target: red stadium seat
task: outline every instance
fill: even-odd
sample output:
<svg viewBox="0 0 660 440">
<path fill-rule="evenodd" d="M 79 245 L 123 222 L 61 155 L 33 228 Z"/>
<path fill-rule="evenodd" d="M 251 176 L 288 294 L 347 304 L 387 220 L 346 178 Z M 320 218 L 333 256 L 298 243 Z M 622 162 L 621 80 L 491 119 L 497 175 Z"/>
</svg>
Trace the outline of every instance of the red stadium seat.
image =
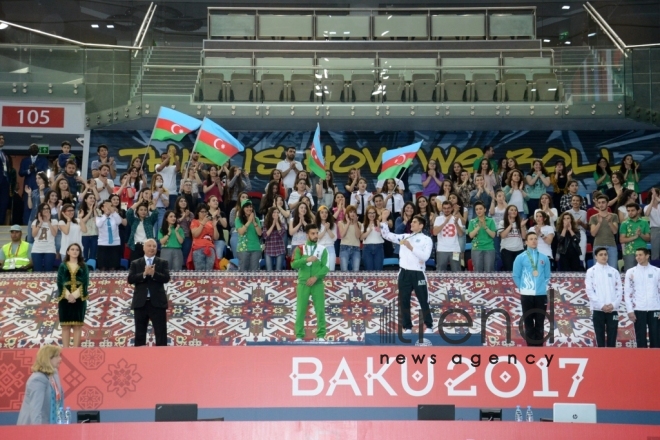
<svg viewBox="0 0 660 440">
<path fill-rule="evenodd" d="M 467 262 L 467 270 L 471 272 L 475 271 L 474 270 L 473 264 L 471 259 L 470 258 Z"/>
</svg>

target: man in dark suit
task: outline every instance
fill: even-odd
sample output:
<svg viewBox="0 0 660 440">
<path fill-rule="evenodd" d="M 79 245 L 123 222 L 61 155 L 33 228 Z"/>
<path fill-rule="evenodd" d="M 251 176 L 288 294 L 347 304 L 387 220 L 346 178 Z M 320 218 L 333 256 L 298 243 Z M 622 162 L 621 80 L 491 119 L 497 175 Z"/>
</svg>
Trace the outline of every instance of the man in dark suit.
<svg viewBox="0 0 660 440">
<path fill-rule="evenodd" d="M 33 143 L 29 146 L 28 150 L 29 156 L 21 160 L 19 171 L 19 176 L 24 177 L 24 186 L 29 186 L 33 190 L 37 190 L 38 186 L 36 180 L 36 175 L 40 172 L 47 172 L 49 165 L 47 158 L 39 155 L 39 149 L 38 145 Z M 23 196 L 24 207 L 23 214 L 23 224 L 27 224 L 28 222 L 31 210 L 28 207 L 28 200 L 29 196 L 24 191 Z"/>
<path fill-rule="evenodd" d="M 145 257 L 131 262 L 128 277 L 128 283 L 135 286 L 131 308 L 134 310 L 135 328 L 135 346 L 146 346 L 146 337 L 149 320 L 151 320 L 154 331 L 157 346 L 167 346 L 167 319 L 166 314 L 168 306 L 168 301 L 164 285 L 170 281 L 168 261 L 156 257 L 157 247 L 156 241 L 152 239 L 147 239 L 143 246 Z"/>
</svg>

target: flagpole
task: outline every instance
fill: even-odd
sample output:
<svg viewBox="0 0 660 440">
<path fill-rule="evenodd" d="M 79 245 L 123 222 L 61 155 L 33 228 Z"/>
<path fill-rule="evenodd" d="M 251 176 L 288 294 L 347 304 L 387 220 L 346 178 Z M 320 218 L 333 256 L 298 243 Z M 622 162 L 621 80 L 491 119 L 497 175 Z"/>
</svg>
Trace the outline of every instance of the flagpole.
<svg viewBox="0 0 660 440">
<path fill-rule="evenodd" d="M 151 132 L 149 140 L 146 147 L 145 153 L 142 159 L 141 163 L 141 167 L 140 171 L 144 167 L 146 159 L 146 157 L 148 153 L 149 147 L 151 144 L 153 134 L 156 128 L 156 126 L 158 119 L 158 115 L 156 121 L 154 124 L 154 126 Z"/>
<path fill-rule="evenodd" d="M 190 153 L 189 160 L 186 166 L 185 174 L 183 177 L 183 179 L 187 179 L 188 177 L 188 172 L 189 168 L 192 158 L 193 153 L 195 152 L 197 142 L 196 140 Z"/>
</svg>

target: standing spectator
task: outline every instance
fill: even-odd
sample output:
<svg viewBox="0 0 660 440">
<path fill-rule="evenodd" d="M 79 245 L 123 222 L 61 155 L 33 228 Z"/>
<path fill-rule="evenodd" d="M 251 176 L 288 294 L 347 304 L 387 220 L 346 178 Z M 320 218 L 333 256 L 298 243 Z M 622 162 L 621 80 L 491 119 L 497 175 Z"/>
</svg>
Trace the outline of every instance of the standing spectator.
<svg viewBox="0 0 660 440">
<path fill-rule="evenodd" d="M 623 292 L 620 274 L 618 270 L 608 265 L 608 250 L 603 247 L 598 247 L 593 251 L 597 262 L 587 270 L 585 281 L 585 289 L 590 301 L 594 331 L 596 338 L 597 347 L 616 347 L 616 341 L 618 329 L 618 312 Z"/>
<path fill-rule="evenodd" d="M 433 228 L 433 234 L 437 236 L 436 268 L 438 272 L 445 272 L 448 264 L 450 267 L 451 272 L 459 272 L 461 269 L 460 257 L 461 251 L 458 237 L 465 234 L 465 227 L 459 214 L 457 213 L 452 213 L 452 207 L 451 202 L 447 201 L 442 203 L 442 213 L 436 217 Z"/>
<path fill-rule="evenodd" d="M 520 170 L 515 169 L 509 172 L 509 178 L 504 189 L 505 199 L 508 204 L 516 206 L 522 219 L 527 219 L 529 213 L 527 201 L 529 200 L 529 195 L 523 190 L 523 176 Z M 533 210 L 531 215 L 534 215 Z"/>
<path fill-rule="evenodd" d="M 127 174 L 121 178 L 121 186 L 114 192 L 119 195 L 122 209 L 127 209 L 131 207 L 135 200 L 137 193 L 141 191 L 147 185 L 141 181 L 139 177 L 139 170 L 136 168 L 130 168 Z"/>
<path fill-rule="evenodd" d="M 265 244 L 264 257 L 267 271 L 277 271 L 285 269 L 285 265 L 286 249 L 284 239 L 284 235 L 286 235 L 286 223 L 276 207 L 271 206 L 266 213 L 262 233 Z"/>
<path fill-rule="evenodd" d="M 498 234 L 501 240 L 501 254 L 503 270 L 512 272 L 515 260 L 524 250 L 524 246 L 527 236 L 527 230 L 526 223 L 521 220 L 518 209 L 513 205 L 509 205 L 502 220 L 498 224 Z"/>
<path fill-rule="evenodd" d="M 265 216 L 271 207 L 275 206 L 275 201 L 276 197 L 281 196 L 280 186 L 280 182 L 273 180 L 266 185 L 265 193 L 261 200 L 259 210 L 259 215 Z"/>
<path fill-rule="evenodd" d="M 361 177 L 358 181 L 358 190 L 352 193 L 350 201 L 350 205 L 355 206 L 358 217 L 358 221 L 363 222 L 364 214 L 368 205 L 368 198 L 370 194 L 367 191 L 367 182 L 366 178 Z"/>
<path fill-rule="evenodd" d="M 449 200 L 452 204 L 453 211 L 451 212 L 458 214 L 461 218 L 462 223 L 467 227 L 468 223 L 468 210 L 463 206 L 463 202 L 457 194 L 453 193 L 449 196 Z M 465 267 L 465 254 L 466 242 L 467 230 L 466 234 L 459 236 L 459 243 L 461 247 L 461 266 Z"/>
<path fill-rule="evenodd" d="M 228 208 L 231 208 L 237 204 L 238 196 L 241 192 L 247 192 L 252 190 L 252 186 L 247 172 L 238 166 L 232 166 L 230 169 L 230 179 L 227 185 L 228 189 Z"/>
<path fill-rule="evenodd" d="M 640 179 L 639 175 L 640 173 L 640 165 L 633 160 L 633 156 L 629 154 L 624 156 L 620 165 L 619 172 L 622 173 L 625 187 L 638 193 L 639 193 L 639 188 L 638 184 Z"/>
<path fill-rule="evenodd" d="M 57 424 L 57 410 L 64 407 L 64 395 L 58 372 L 61 361 L 61 348 L 53 345 L 43 345 L 38 351 L 35 362 L 31 368 L 32 373 L 27 381 L 23 400 L 18 417 L 17 425 Z"/>
<path fill-rule="evenodd" d="M 56 172 L 59 173 L 65 168 L 66 164 L 69 160 L 76 160 L 75 156 L 71 152 L 71 145 L 69 141 L 66 140 L 61 142 L 62 153 L 59 154 L 56 162 L 57 166 Z"/>
<path fill-rule="evenodd" d="M 76 163 L 73 161 L 68 161 L 62 173 L 58 175 L 52 187 L 53 188 L 57 187 L 58 180 L 62 178 L 67 180 L 70 189 L 73 195 L 77 197 L 79 190 L 79 185 L 85 183 L 83 179 L 78 175 Z M 93 179 L 89 179 L 88 184 L 96 186 L 96 181 Z"/>
<path fill-rule="evenodd" d="M 181 179 L 179 190 L 179 194 L 182 195 L 184 190 L 193 200 L 196 205 L 198 199 L 202 197 L 200 193 L 203 193 L 203 188 L 204 182 L 200 177 L 199 173 L 196 168 L 190 167 L 185 177 Z M 220 199 L 221 203 L 223 201 Z"/>
<path fill-rule="evenodd" d="M 558 243 L 557 250 L 559 266 L 559 270 L 567 272 L 578 272 L 585 271 L 581 261 L 582 257 L 580 242 L 581 242 L 581 236 L 585 235 L 583 231 L 577 224 L 575 219 L 570 212 L 565 212 L 560 217 L 557 222 L 556 232 L 558 237 Z"/>
<path fill-rule="evenodd" d="M 394 230 L 395 234 L 410 233 L 411 229 L 411 221 L 415 214 L 416 210 L 416 206 L 411 202 L 406 202 L 402 211 L 402 215 L 394 220 Z M 399 244 L 390 242 L 393 246 L 393 253 L 398 257 L 399 251 Z M 381 212 L 381 222 L 382 220 L 382 213 Z"/>
<path fill-rule="evenodd" d="M 382 194 L 376 194 L 372 200 L 376 209 L 377 214 L 377 218 L 382 219 L 382 214 L 385 209 L 385 204 L 384 199 Z M 384 243 L 384 252 L 385 258 L 392 258 L 394 253 L 393 248 L 393 243 L 386 241 Z M 395 220 L 391 211 L 387 222 L 390 229 L 394 231 L 394 222 Z"/>
<path fill-rule="evenodd" d="M 150 205 L 148 200 L 143 199 L 135 204 L 127 210 L 126 214 L 128 226 L 130 227 L 130 235 L 128 241 L 128 246 L 131 251 L 130 261 L 141 259 L 144 255 L 144 244 L 148 240 L 154 238 L 153 231 L 158 218 L 158 211 L 153 210 L 149 213 Z"/>
<path fill-rule="evenodd" d="M 55 183 L 52 189 L 58 196 L 58 202 L 62 201 L 62 204 L 68 204 L 77 205 L 78 200 L 77 198 L 77 194 L 71 192 L 69 185 L 68 180 L 63 178 L 58 178 Z"/>
<path fill-rule="evenodd" d="M 537 247 L 539 241 L 536 232 L 529 230 L 526 240 L 527 250 L 517 256 L 514 262 L 513 273 L 513 280 L 520 293 L 521 303 L 525 333 L 524 338 L 528 346 L 543 346 L 544 340 L 544 323 L 548 300 L 547 295 L 548 284 L 551 277 L 550 262 L 547 256 L 539 251 Z"/>
<path fill-rule="evenodd" d="M 548 216 L 551 224 L 555 224 L 558 218 L 558 214 L 557 209 L 553 207 L 553 199 L 549 194 L 545 193 L 540 196 L 539 202 L 539 209 L 535 210 L 534 215 L 536 215 L 536 212 L 541 211 L 545 212 Z"/>
<path fill-rule="evenodd" d="M 41 172 L 36 175 L 37 189 L 33 190 L 28 186 L 24 187 L 28 198 L 28 209 L 31 211 L 28 219 L 30 226 L 37 216 L 39 205 L 46 202 L 48 187 L 48 178 L 45 172 Z M 31 228 L 28 228 L 28 236 L 27 241 L 30 243 L 34 242 Z"/>
<path fill-rule="evenodd" d="M 608 204 L 613 210 L 619 209 L 620 201 L 620 196 L 623 192 L 624 188 L 624 179 L 623 174 L 617 171 L 611 174 L 611 183 L 612 187 L 607 190 L 606 194 L 610 200 Z"/>
<path fill-rule="evenodd" d="M 572 204 L 572 208 L 567 211 L 575 219 L 576 225 L 579 231 L 580 239 L 579 245 L 580 253 L 580 260 L 584 263 L 586 255 L 586 246 L 587 242 L 586 235 L 586 230 L 589 226 L 586 217 L 586 211 L 580 208 L 584 203 L 583 198 L 578 195 L 574 195 L 571 200 Z"/>
<path fill-rule="evenodd" d="M 296 179 L 297 170 L 302 170 L 303 168 L 301 163 L 295 160 L 296 151 L 295 147 L 287 147 L 285 159 L 279 162 L 276 167 L 281 173 L 284 186 L 287 191 L 293 190 Z"/>
<path fill-rule="evenodd" d="M 593 215 L 589 221 L 590 228 L 590 232 L 594 239 L 593 248 L 606 248 L 608 259 L 608 264 L 613 268 L 618 270 L 618 253 L 615 236 L 619 229 L 618 217 L 614 214 L 608 212 L 608 204 L 609 200 L 607 196 L 600 194 L 595 200 L 595 204 L 598 210 L 597 214 Z"/>
<path fill-rule="evenodd" d="M 269 183 L 266 187 L 264 191 L 265 195 L 269 193 L 269 189 L 270 183 L 274 181 L 278 183 L 280 194 L 285 201 L 288 197 L 287 192 L 283 184 L 281 171 L 277 169 L 273 169 L 270 174 L 269 179 Z"/>
<path fill-rule="evenodd" d="M 307 185 L 305 179 L 299 179 L 296 183 L 296 190 L 291 192 L 291 194 L 288 200 L 288 205 L 291 210 L 295 211 L 299 204 L 301 204 L 304 197 L 307 197 L 313 205 L 313 201 L 311 193 L 308 192 Z M 304 233 L 304 227 L 303 230 Z"/>
<path fill-rule="evenodd" d="M 109 168 L 109 173 L 110 179 L 114 180 L 116 177 L 116 163 L 113 157 L 109 157 L 109 151 L 107 145 L 102 144 L 97 147 L 98 159 L 93 161 L 91 165 L 92 177 L 95 178 L 99 177 L 100 173 L 100 169 L 102 165 L 106 164 Z"/>
<path fill-rule="evenodd" d="M 346 192 L 344 197 L 350 199 L 353 192 L 357 191 L 357 188 L 360 177 L 360 170 L 356 168 L 351 168 L 348 175 L 347 182 L 344 187 Z"/>
<path fill-rule="evenodd" d="M 89 280 L 89 269 L 82 257 L 82 250 L 79 244 L 71 243 L 66 250 L 66 254 L 58 268 L 57 281 L 57 287 L 60 295 L 58 299 L 58 313 L 60 325 L 62 329 L 62 343 L 64 348 L 70 348 L 70 335 L 73 331 L 73 347 L 80 347 L 82 330 L 87 307 Z"/>
<path fill-rule="evenodd" d="M 650 224 L 651 246 L 651 259 L 656 260 L 660 259 L 660 210 L 659 206 L 660 200 L 660 189 L 656 188 L 652 188 L 650 191 L 650 202 L 644 209 L 644 214 L 649 218 Z"/>
<path fill-rule="evenodd" d="M 325 247 L 328 253 L 328 267 L 331 272 L 335 271 L 336 263 L 336 256 L 335 243 L 337 240 L 338 232 L 337 223 L 335 220 L 334 216 L 330 215 L 329 209 L 323 205 L 319 207 L 319 208 L 316 214 L 315 223 L 319 231 L 318 240 L 319 246 Z"/>
<path fill-rule="evenodd" d="M 2 150 L 5 144 L 4 135 L 0 132 L 0 225 L 4 225 L 6 221 L 6 215 L 9 204 L 10 185 L 8 172 L 9 170 L 9 163 L 5 154 Z"/>
<path fill-rule="evenodd" d="M 396 183 L 394 179 L 385 179 L 384 186 L 382 195 L 384 202 L 384 208 L 389 210 L 394 218 L 398 217 L 401 213 L 404 204 L 404 200 L 402 195 L 396 191 Z M 371 199 L 374 199 L 371 195 Z"/>
<path fill-rule="evenodd" d="M 28 148 L 29 156 L 21 160 L 19 171 L 19 176 L 24 178 L 23 183 L 24 187 L 28 187 L 32 190 L 37 190 L 38 186 L 36 178 L 37 174 L 41 172 L 45 173 L 48 170 L 49 166 L 47 158 L 39 156 L 39 146 L 33 143 Z M 26 191 L 23 194 L 24 207 L 23 212 L 23 224 L 29 224 L 29 219 L 31 210 L 28 207 L 28 200 L 29 196 Z"/>
<path fill-rule="evenodd" d="M 460 179 L 458 183 L 455 187 L 456 188 L 456 192 L 462 200 L 464 207 L 468 209 L 468 216 L 471 217 L 473 216 L 472 206 L 470 202 L 470 196 L 472 191 L 475 187 L 469 174 L 466 170 L 462 170 L 460 175 Z"/>
<path fill-rule="evenodd" d="M 427 170 L 422 175 L 422 184 L 423 188 L 422 195 L 427 196 L 427 197 L 435 193 L 435 194 L 440 193 L 441 188 L 443 184 L 444 178 L 443 174 L 438 168 L 436 160 L 431 159 L 428 161 Z"/>
<path fill-rule="evenodd" d="M 199 192 L 196 190 L 194 181 L 190 179 L 182 179 L 181 184 L 180 193 L 179 191 L 180 196 L 177 200 L 182 197 L 186 200 L 188 206 L 194 211 L 197 205 L 201 200 Z"/>
<path fill-rule="evenodd" d="M 504 158 L 500 159 L 500 167 L 497 173 L 500 189 L 506 185 L 506 181 L 508 180 L 508 176 L 510 171 L 516 168 L 509 168 L 508 164 L 510 159 Z"/>
<path fill-rule="evenodd" d="M 377 209 L 373 206 L 369 206 L 366 211 L 364 224 L 362 226 L 360 239 L 363 243 L 362 254 L 362 260 L 366 271 L 379 271 L 383 269 L 384 251 L 383 246 L 384 240 L 380 232 L 380 223 L 377 217 Z"/>
<path fill-rule="evenodd" d="M 208 203 L 208 213 L 216 223 L 216 228 L 218 231 L 218 239 L 214 241 L 214 245 L 217 259 L 223 259 L 227 245 L 224 235 L 224 232 L 228 225 L 227 220 L 220 208 L 220 201 L 215 197 L 210 197 Z"/>
<path fill-rule="evenodd" d="M 474 182 L 476 186 L 477 176 L 481 176 L 484 181 L 484 187 L 488 193 L 493 193 L 495 189 L 499 186 L 499 181 L 497 175 L 492 167 L 491 162 L 485 158 L 481 160 L 479 167 L 475 169 L 474 176 Z M 489 207 L 489 203 L 485 205 Z"/>
<path fill-rule="evenodd" d="M 341 239 L 340 248 L 340 267 L 342 271 L 349 271 L 349 263 L 351 266 L 351 270 L 355 272 L 359 271 L 360 265 L 360 230 L 362 226 L 358 219 L 357 212 L 355 206 L 349 205 L 345 211 L 345 217 L 343 221 L 339 222 L 339 230 Z"/>
<path fill-rule="evenodd" d="M 158 238 L 161 245 L 160 257 L 168 263 L 168 267 L 174 270 L 181 270 L 183 266 L 183 259 L 182 246 L 185 236 L 183 229 L 177 223 L 177 217 L 173 210 L 167 210 L 163 224 L 159 231 Z"/>
<path fill-rule="evenodd" d="M 62 234 L 61 241 L 60 252 L 62 261 L 65 261 L 67 250 L 71 244 L 76 244 L 80 245 L 81 259 L 84 248 L 82 245 L 82 232 L 85 225 L 79 224 L 78 220 L 75 216 L 75 209 L 73 205 L 69 204 L 64 204 L 61 208 L 58 226 Z"/>
<path fill-rule="evenodd" d="M 314 218 L 309 209 L 305 203 L 299 203 L 296 208 L 291 210 L 293 213 L 289 222 L 289 233 L 291 236 L 291 245 L 294 247 L 305 243 L 306 238 L 305 229 L 307 225 L 314 222 Z"/>
<path fill-rule="evenodd" d="M 417 204 L 415 214 L 423 217 L 426 222 L 422 232 L 426 235 L 433 238 L 432 234 L 432 230 L 436 215 L 431 209 L 428 199 L 424 196 L 420 196 L 417 200 Z"/>
<path fill-rule="evenodd" d="M 470 193 L 469 201 L 471 206 L 474 206 L 477 201 L 481 201 L 485 207 L 490 207 L 492 203 L 494 196 L 492 186 L 488 187 L 485 184 L 484 176 L 481 174 L 476 174 L 475 177 L 475 188 Z"/>
<path fill-rule="evenodd" d="M 56 257 L 55 237 L 58 231 L 58 223 L 57 219 L 51 217 L 51 211 L 47 204 L 42 204 L 37 209 L 38 213 L 37 217 L 30 226 L 32 230 L 34 241 L 31 251 L 31 256 L 33 264 L 33 270 L 36 272 L 48 272 L 53 271 Z"/>
<path fill-rule="evenodd" d="M 326 177 L 324 180 L 320 180 L 316 185 L 316 192 L 319 205 L 331 206 L 334 199 L 334 195 L 338 193 L 338 189 L 334 182 L 333 174 L 328 169 L 325 173 Z"/>
<path fill-rule="evenodd" d="M 237 258 L 237 251 L 238 239 L 239 237 L 235 225 L 236 216 L 241 203 L 245 200 L 249 199 L 248 193 L 244 192 L 239 195 L 238 200 L 239 204 L 231 209 L 229 216 L 230 238 L 230 247 L 234 258 Z"/>
<path fill-rule="evenodd" d="M 632 190 L 628 189 L 624 189 L 619 198 L 621 202 L 619 207 L 617 211 L 620 224 L 627 219 L 628 215 L 626 206 L 630 203 L 637 203 L 638 195 Z"/>
<path fill-rule="evenodd" d="M 646 243 L 651 240 L 649 223 L 639 216 L 641 209 L 639 205 L 635 203 L 629 203 L 626 207 L 628 214 L 628 218 L 620 224 L 619 235 L 619 239 L 623 249 L 624 270 L 627 271 L 635 265 L 636 257 L 636 251 L 642 248 L 646 248 Z"/>
<path fill-rule="evenodd" d="M 444 180 L 441 189 L 441 193 L 437 196 L 436 201 L 436 208 L 439 212 L 441 209 L 442 203 L 449 200 L 449 195 L 454 192 L 454 183 L 450 180 Z"/>
<path fill-rule="evenodd" d="M 572 180 L 573 170 L 566 170 L 564 159 L 560 159 L 555 162 L 555 171 L 550 177 L 553 188 L 553 194 L 552 199 L 554 206 L 561 206 L 561 199 L 568 191 L 568 182 Z M 556 221 L 557 217 L 555 214 L 555 219 L 553 220 L 551 215 L 551 220 L 552 222 Z"/>
<path fill-rule="evenodd" d="M 539 252 L 547 256 L 551 263 L 554 264 L 554 259 L 551 246 L 555 235 L 555 228 L 550 223 L 549 218 L 546 213 L 542 211 L 538 211 L 535 216 L 535 220 L 536 224 L 533 229 L 528 230 L 528 234 L 533 230 L 537 236 L 537 247 Z"/>
<path fill-rule="evenodd" d="M 333 205 L 333 216 L 337 222 L 344 220 L 346 207 L 345 202 L 345 197 L 342 193 L 337 193 L 334 198 Z"/>
<path fill-rule="evenodd" d="M 611 178 L 612 174 L 613 174 L 607 159 L 601 156 L 599 157 L 593 177 L 598 189 L 603 193 L 612 188 L 612 183 Z"/>
<path fill-rule="evenodd" d="M 461 174 L 464 169 L 461 163 L 459 162 L 454 162 L 452 165 L 452 169 L 448 175 L 449 179 L 454 185 L 459 185 L 460 181 Z"/>
<path fill-rule="evenodd" d="M 497 173 L 498 168 L 498 164 L 497 160 L 493 159 L 494 155 L 494 148 L 491 146 L 484 146 L 482 149 L 483 155 L 475 160 L 473 164 L 473 169 L 475 173 L 482 169 L 482 164 L 483 160 L 487 160 L 490 165 L 490 169 Z"/>
<path fill-rule="evenodd" d="M 210 165 L 208 169 L 208 173 L 205 181 L 203 187 L 204 196 L 204 200 L 207 201 L 212 196 L 216 196 L 220 202 L 224 199 L 222 198 L 224 191 L 224 185 L 220 176 L 218 168 L 216 165 Z M 230 210 L 233 206 L 229 207 Z"/>
<path fill-rule="evenodd" d="M 486 209 L 483 203 L 479 201 L 475 205 L 475 217 L 470 222 L 468 228 L 468 233 L 472 240 L 472 249 L 471 253 L 475 272 L 493 272 L 495 268 L 495 252 L 493 240 L 496 234 L 497 228 L 492 218 L 486 216 Z"/>
<path fill-rule="evenodd" d="M 155 204 L 155 206 L 158 212 L 158 217 L 157 222 L 154 226 L 154 237 L 157 232 L 157 230 L 162 224 L 165 212 L 169 205 L 169 190 L 164 187 L 164 178 L 160 174 L 156 174 L 152 177 L 151 188 L 152 197 Z"/>
<path fill-rule="evenodd" d="M 133 159 L 129 168 L 135 168 L 138 170 L 138 174 L 140 181 L 140 185 L 137 187 L 141 190 L 143 188 L 147 188 L 147 180 L 145 171 L 142 165 L 142 158 L 139 156 Z"/>
<path fill-rule="evenodd" d="M 192 251 L 187 263 L 192 260 L 195 271 L 213 271 L 216 259 L 214 243 L 219 237 L 217 229 L 211 217 L 208 212 L 208 206 L 205 204 L 199 204 L 196 211 L 196 218 L 191 221 L 191 233 L 193 238 Z"/>
<path fill-rule="evenodd" d="M 525 189 L 529 198 L 527 202 L 530 213 L 533 213 L 538 208 L 540 196 L 547 191 L 547 187 L 551 186 L 551 179 L 549 178 L 541 160 L 538 159 L 533 161 L 530 173 L 526 176 L 525 181 L 526 185 Z"/>
<path fill-rule="evenodd" d="M 574 195 L 578 195 L 578 190 L 579 186 L 577 180 L 570 180 L 567 185 L 568 190 L 561 198 L 559 208 L 559 214 L 568 211 L 572 208 L 572 198 Z M 580 207 L 586 211 L 586 206 L 584 207 Z"/>
<path fill-rule="evenodd" d="M 114 193 L 114 184 L 113 179 L 109 177 L 110 169 L 110 165 L 104 164 L 99 166 L 99 175 L 95 178 L 96 184 L 96 188 L 100 198 L 99 203 L 108 199 L 110 195 Z"/>
<path fill-rule="evenodd" d="M 200 161 L 200 153 L 196 151 L 192 151 L 190 159 L 188 166 L 187 165 L 188 170 L 192 170 L 199 175 L 202 179 L 206 179 L 208 172 L 208 168 L 210 167 Z"/>
<path fill-rule="evenodd" d="M 101 203 L 102 216 L 96 217 L 96 224 L 98 232 L 98 243 L 96 259 L 97 261 L 97 268 L 101 270 L 118 270 L 120 266 L 120 261 L 122 257 L 122 249 L 119 231 L 119 225 L 125 222 L 114 209 L 110 200 L 106 200 Z"/>
<path fill-rule="evenodd" d="M 126 210 L 121 207 L 121 201 L 117 193 L 110 196 L 109 200 L 114 211 L 119 215 L 122 220 L 118 228 L 120 237 L 120 241 L 122 248 L 121 254 L 123 257 L 123 252 L 128 241 L 129 236 L 129 232 L 127 220 L 126 215 Z"/>
<path fill-rule="evenodd" d="M 85 226 L 82 231 L 83 259 L 85 261 L 92 259 L 96 259 L 97 255 L 98 241 L 98 229 L 96 225 L 96 219 L 100 214 L 96 207 L 96 196 L 92 193 L 86 193 L 82 202 L 79 208 L 78 214 L 79 224 Z"/>
<path fill-rule="evenodd" d="M 395 181 L 394 182 L 394 191 L 402 196 L 404 194 L 405 186 L 404 182 L 401 179 L 395 178 L 391 180 Z M 386 180 L 378 180 L 376 184 L 376 193 L 388 192 L 383 188 L 387 188 L 386 184 Z"/>
<path fill-rule="evenodd" d="M 236 228 L 239 235 L 238 248 L 239 270 L 243 272 L 252 271 L 258 271 L 260 268 L 260 261 L 262 253 L 260 238 L 262 231 L 261 222 L 257 217 L 253 207 L 252 203 L 249 199 L 243 201 L 237 214 L 236 223 Z"/>
<path fill-rule="evenodd" d="M 295 182 L 297 183 L 300 179 L 304 179 L 306 183 L 306 191 L 311 193 L 312 189 L 312 184 L 311 179 L 309 175 L 306 170 L 302 169 L 304 170 L 300 170 L 296 173 L 296 177 Z"/>
<path fill-rule="evenodd" d="M 498 189 L 491 201 L 491 205 L 489 209 L 489 214 L 493 219 L 498 228 L 504 218 L 507 206 L 503 189 Z M 496 253 L 496 259 L 495 263 L 496 271 L 503 267 L 503 262 L 501 254 L 501 237 L 498 229 L 498 233 L 494 239 L 494 245 Z M 511 266 L 512 268 L 512 261 Z"/>
<path fill-rule="evenodd" d="M 660 328 L 658 316 L 660 315 L 660 269 L 649 264 L 650 252 L 645 246 L 634 251 L 637 264 L 626 271 L 625 278 L 624 298 L 629 319 L 633 322 L 634 326 L 637 348 L 660 348 Z M 647 328 L 649 337 L 647 340 Z"/>
<path fill-rule="evenodd" d="M 135 346 L 145 346 L 149 321 L 151 321 L 154 333 L 156 346 L 167 346 L 167 317 L 168 299 L 166 293 L 165 284 L 170 281 L 169 267 L 166 261 L 156 256 L 157 244 L 154 239 L 149 239 L 144 244 L 144 257 L 131 261 L 128 276 L 128 283 L 134 285 L 133 297 L 131 307 L 134 311 L 135 331 Z"/>
<path fill-rule="evenodd" d="M 191 221 L 195 218 L 189 207 L 187 199 L 182 195 L 177 198 L 175 205 L 174 212 L 177 219 L 177 225 L 180 226 L 184 233 L 184 239 L 182 243 L 182 251 L 183 261 L 187 263 L 192 245 L 192 237 L 190 227 Z"/>
<path fill-rule="evenodd" d="M 172 205 L 173 206 L 178 195 L 177 175 L 180 173 L 180 163 L 176 154 L 176 148 L 170 147 L 167 152 L 161 153 L 161 163 L 157 165 L 155 170 L 162 177 L 163 189 L 168 196 L 169 203 L 165 207 Z M 159 228 L 162 223 L 162 217 L 159 217 Z"/>
</svg>

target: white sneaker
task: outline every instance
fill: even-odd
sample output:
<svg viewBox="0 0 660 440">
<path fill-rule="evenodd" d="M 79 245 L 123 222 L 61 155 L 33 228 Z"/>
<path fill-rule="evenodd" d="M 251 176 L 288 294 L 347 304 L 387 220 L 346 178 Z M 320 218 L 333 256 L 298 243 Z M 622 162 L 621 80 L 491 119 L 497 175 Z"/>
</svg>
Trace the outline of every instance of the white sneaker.
<svg viewBox="0 0 660 440">
<path fill-rule="evenodd" d="M 294 342 L 303 342 L 303 339 L 299 338 L 296 338 Z"/>
<path fill-rule="evenodd" d="M 403 334 L 410 334 L 412 333 L 412 329 L 404 329 L 403 332 Z"/>
<path fill-rule="evenodd" d="M 424 331 L 425 334 L 433 334 L 434 332 L 432 328 L 427 327 Z"/>
<path fill-rule="evenodd" d="M 319 342 L 326 342 L 326 339 L 324 338 L 317 338 L 316 341 Z"/>
</svg>

